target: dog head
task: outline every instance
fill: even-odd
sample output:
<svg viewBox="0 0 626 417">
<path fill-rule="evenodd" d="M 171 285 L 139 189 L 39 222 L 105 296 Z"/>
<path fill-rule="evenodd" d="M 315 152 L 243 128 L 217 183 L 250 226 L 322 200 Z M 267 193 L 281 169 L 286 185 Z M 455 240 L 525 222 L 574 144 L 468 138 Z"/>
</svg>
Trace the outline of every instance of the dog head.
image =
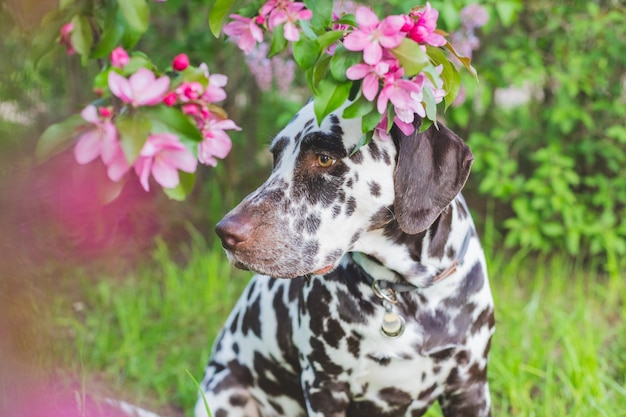
<svg viewBox="0 0 626 417">
<path fill-rule="evenodd" d="M 360 119 L 341 119 L 342 108 L 329 115 L 318 126 L 311 102 L 302 108 L 286 128 L 277 135 L 270 147 L 274 160 L 274 168 L 269 178 L 218 223 L 216 230 L 232 263 L 239 268 L 248 269 L 275 277 L 290 278 L 313 273 L 322 274 L 332 270 L 366 233 L 380 228 L 395 220 L 404 233 L 415 234 L 426 229 L 459 192 L 467 179 L 473 158 L 467 146 L 453 133 L 442 125 L 431 127 L 423 133 L 415 133 L 408 137 L 395 127 L 391 131 L 393 140 L 385 141 L 376 138 L 354 152 L 361 139 Z"/>
</svg>

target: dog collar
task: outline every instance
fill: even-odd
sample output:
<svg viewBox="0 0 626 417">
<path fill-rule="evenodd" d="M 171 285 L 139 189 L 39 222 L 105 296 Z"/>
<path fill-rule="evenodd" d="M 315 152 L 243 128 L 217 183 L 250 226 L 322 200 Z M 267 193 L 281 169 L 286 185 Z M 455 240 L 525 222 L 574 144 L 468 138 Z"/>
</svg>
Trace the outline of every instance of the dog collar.
<svg viewBox="0 0 626 417">
<path fill-rule="evenodd" d="M 370 285 L 374 294 L 377 298 L 381 299 L 385 312 L 381 326 L 381 333 L 387 337 L 392 338 L 397 338 L 404 332 L 405 324 L 404 318 L 395 312 L 393 307 L 398 303 L 397 293 L 415 291 L 419 291 L 421 288 L 407 282 L 396 282 L 384 279 L 376 279 L 369 274 L 357 260 L 358 254 L 352 254 L 353 261 L 359 268 Z M 435 275 L 430 281 L 433 284 L 442 280 L 450 276 L 455 273 L 458 267 L 462 265 L 469 246 L 469 242 L 473 233 L 471 228 L 465 236 L 460 249 L 450 266 Z M 377 261 L 368 256 L 370 260 L 379 264 Z M 392 273 L 397 276 L 395 272 L 388 270 Z"/>
</svg>

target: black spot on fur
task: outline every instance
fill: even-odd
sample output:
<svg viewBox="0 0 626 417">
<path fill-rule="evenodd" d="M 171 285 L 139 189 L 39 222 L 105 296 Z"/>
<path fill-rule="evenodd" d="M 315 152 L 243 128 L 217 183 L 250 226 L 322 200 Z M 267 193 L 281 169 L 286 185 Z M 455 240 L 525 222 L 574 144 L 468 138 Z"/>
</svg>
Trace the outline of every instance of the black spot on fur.
<svg viewBox="0 0 626 417">
<path fill-rule="evenodd" d="M 374 197 L 380 197 L 381 193 L 381 185 L 374 181 L 370 181 L 368 184 L 370 189 L 370 194 Z"/>
<path fill-rule="evenodd" d="M 320 366 L 325 375 L 335 377 L 344 372 L 343 367 L 335 362 L 330 358 L 323 342 L 317 336 L 313 336 L 308 340 L 312 349 L 312 352 L 309 356 L 309 361 Z"/>
<path fill-rule="evenodd" d="M 237 407 L 242 407 L 246 405 L 249 400 L 249 397 L 245 395 L 239 393 L 235 393 L 229 398 L 229 402 L 232 406 Z"/>
<path fill-rule="evenodd" d="M 276 140 L 270 149 L 273 156 L 274 167 L 277 167 L 279 164 L 284 152 L 284 150 L 291 140 L 285 136 Z"/>
<path fill-rule="evenodd" d="M 382 153 L 375 140 L 371 140 L 367 146 L 367 150 L 368 149 L 371 156 L 375 161 L 379 161 L 382 157 Z"/>
<path fill-rule="evenodd" d="M 260 299 L 258 296 L 253 303 L 246 311 L 241 324 L 241 330 L 245 336 L 251 330 L 257 337 L 261 337 L 260 307 Z"/>
<path fill-rule="evenodd" d="M 437 387 L 437 384 L 434 384 L 425 390 L 420 392 L 417 398 L 421 401 L 426 401 L 430 399 Z"/>
<path fill-rule="evenodd" d="M 217 417 L 228 417 L 228 412 L 225 410 L 220 408 L 214 412 L 214 416 Z"/>
<path fill-rule="evenodd" d="M 342 327 L 340 323 L 335 319 L 329 318 L 326 327 L 326 329 L 323 334 L 323 337 L 326 343 L 332 347 L 338 348 L 340 340 L 345 336 L 345 332 Z"/>
<path fill-rule="evenodd" d="M 382 357 L 374 356 L 368 353 L 367 358 L 375 362 L 380 365 L 385 366 L 386 366 L 391 362 L 391 358 L 386 356 Z"/>
<path fill-rule="evenodd" d="M 355 153 L 354 153 L 350 156 L 350 160 L 354 163 L 358 165 L 360 165 L 363 161 L 363 154 L 360 150 Z"/>
<path fill-rule="evenodd" d="M 334 205 L 332 209 L 332 215 L 333 219 L 337 217 L 341 212 L 342 208 L 340 205 Z"/>
<path fill-rule="evenodd" d="M 268 395 L 276 397 L 283 395 L 287 396 L 301 403 L 305 402 L 299 379 L 299 375 L 288 371 L 281 363 L 274 361 L 258 352 L 255 352 L 253 361 L 256 375 L 258 379 L 257 384 L 259 388 Z"/>
<path fill-rule="evenodd" d="M 347 200 L 345 207 L 346 207 L 346 216 L 350 217 L 351 216 L 353 215 L 356 209 L 357 205 L 356 199 L 352 196 Z"/>
<path fill-rule="evenodd" d="M 360 354 L 360 346 L 361 344 L 362 336 L 353 330 L 346 340 L 347 347 L 349 352 L 356 358 L 358 358 Z"/>
</svg>

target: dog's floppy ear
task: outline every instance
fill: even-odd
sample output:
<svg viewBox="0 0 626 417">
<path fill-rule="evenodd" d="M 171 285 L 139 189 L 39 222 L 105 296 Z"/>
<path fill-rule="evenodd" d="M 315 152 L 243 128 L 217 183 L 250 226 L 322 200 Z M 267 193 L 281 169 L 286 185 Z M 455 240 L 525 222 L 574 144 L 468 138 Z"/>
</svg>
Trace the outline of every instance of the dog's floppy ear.
<svg viewBox="0 0 626 417">
<path fill-rule="evenodd" d="M 453 132 L 441 124 L 430 126 L 425 132 L 418 133 L 419 125 L 417 125 L 414 133 L 409 136 L 404 135 L 395 125 L 391 130 L 391 134 L 398 147 L 398 158 L 395 175 L 395 199 L 394 203 L 395 215 L 400 227 L 406 233 L 415 234 L 427 229 L 435 220 L 441 212 L 455 197 L 459 193 L 466 181 L 474 158 L 468 146 Z"/>
</svg>

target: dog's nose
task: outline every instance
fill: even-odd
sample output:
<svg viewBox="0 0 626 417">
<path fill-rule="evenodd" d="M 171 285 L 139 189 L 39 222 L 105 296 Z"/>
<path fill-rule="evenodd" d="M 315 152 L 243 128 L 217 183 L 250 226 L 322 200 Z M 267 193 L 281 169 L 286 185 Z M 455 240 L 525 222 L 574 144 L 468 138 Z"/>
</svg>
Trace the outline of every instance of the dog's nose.
<svg viewBox="0 0 626 417">
<path fill-rule="evenodd" d="M 240 244 L 248 240 L 252 233 L 254 228 L 250 221 L 247 217 L 239 215 L 230 215 L 223 218 L 216 226 L 216 232 L 222 242 L 223 247 L 228 250 L 233 250 Z"/>
</svg>

